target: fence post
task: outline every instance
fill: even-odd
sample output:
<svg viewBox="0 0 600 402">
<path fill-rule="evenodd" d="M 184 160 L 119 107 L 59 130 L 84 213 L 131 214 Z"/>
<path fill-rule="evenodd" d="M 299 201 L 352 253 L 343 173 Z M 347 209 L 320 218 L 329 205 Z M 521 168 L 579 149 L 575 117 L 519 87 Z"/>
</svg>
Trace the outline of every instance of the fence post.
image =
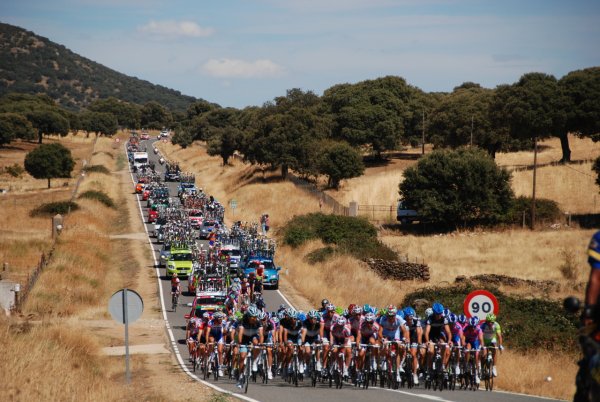
<svg viewBox="0 0 600 402">
<path fill-rule="evenodd" d="M 354 217 L 356 217 L 358 214 L 358 205 L 356 201 L 351 201 L 349 204 L 349 216 Z"/>
</svg>

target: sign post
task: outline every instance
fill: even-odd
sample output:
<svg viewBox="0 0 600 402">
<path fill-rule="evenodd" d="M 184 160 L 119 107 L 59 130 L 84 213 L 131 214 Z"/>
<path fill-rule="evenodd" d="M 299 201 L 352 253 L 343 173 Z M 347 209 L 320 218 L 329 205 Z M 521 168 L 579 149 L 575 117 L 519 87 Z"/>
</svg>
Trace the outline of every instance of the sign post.
<svg viewBox="0 0 600 402">
<path fill-rule="evenodd" d="M 235 215 L 235 210 L 237 207 L 237 200 L 233 199 L 230 202 L 230 207 L 232 210 L 233 215 Z"/>
<path fill-rule="evenodd" d="M 128 385 L 131 381 L 131 378 L 129 364 L 129 340 L 128 327 L 130 322 L 135 322 L 141 315 L 143 311 L 143 301 L 138 292 L 125 288 L 114 293 L 110 298 L 108 307 L 111 315 L 114 320 L 125 325 L 125 349 L 126 371 L 126 382 Z"/>
<path fill-rule="evenodd" d="M 488 291 L 484 290 L 476 290 L 472 292 L 465 298 L 463 307 L 465 315 L 469 318 L 476 316 L 482 321 L 485 321 L 486 315 L 490 313 L 498 314 L 499 310 L 499 305 L 498 301 L 494 295 Z"/>
</svg>

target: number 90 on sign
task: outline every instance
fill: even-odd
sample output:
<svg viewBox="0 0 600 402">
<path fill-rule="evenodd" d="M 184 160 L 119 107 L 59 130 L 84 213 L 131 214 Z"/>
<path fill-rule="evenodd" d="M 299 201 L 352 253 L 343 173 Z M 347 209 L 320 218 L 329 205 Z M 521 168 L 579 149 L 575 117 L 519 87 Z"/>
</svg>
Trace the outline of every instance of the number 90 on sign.
<svg viewBox="0 0 600 402">
<path fill-rule="evenodd" d="M 464 302 L 464 313 L 468 318 L 475 316 L 481 320 L 485 320 L 487 314 L 491 313 L 498 314 L 499 308 L 498 302 L 495 296 L 489 292 L 484 290 L 478 290 L 470 293 L 466 298 Z"/>
</svg>

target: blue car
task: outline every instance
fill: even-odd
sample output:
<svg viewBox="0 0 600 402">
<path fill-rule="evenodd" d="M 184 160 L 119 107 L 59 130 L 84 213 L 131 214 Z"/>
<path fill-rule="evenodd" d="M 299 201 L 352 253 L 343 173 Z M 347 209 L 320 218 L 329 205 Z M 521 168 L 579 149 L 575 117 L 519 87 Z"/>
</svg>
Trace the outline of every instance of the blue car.
<svg viewBox="0 0 600 402">
<path fill-rule="evenodd" d="M 273 289 L 278 289 L 279 285 L 279 272 L 281 269 L 281 267 L 275 266 L 272 258 L 268 257 L 251 256 L 247 256 L 240 264 L 243 268 L 244 275 L 247 276 L 252 272 L 255 272 L 257 267 L 261 264 L 264 265 L 263 283 L 265 287 L 269 286 Z"/>
</svg>

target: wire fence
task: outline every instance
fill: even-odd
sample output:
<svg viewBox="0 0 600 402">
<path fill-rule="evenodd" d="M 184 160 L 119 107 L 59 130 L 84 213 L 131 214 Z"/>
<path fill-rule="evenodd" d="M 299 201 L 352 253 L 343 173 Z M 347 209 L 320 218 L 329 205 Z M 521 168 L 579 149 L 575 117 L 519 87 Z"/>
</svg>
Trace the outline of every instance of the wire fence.
<svg viewBox="0 0 600 402">
<path fill-rule="evenodd" d="M 313 183 L 307 181 L 299 177 L 292 173 L 288 173 L 286 178 L 290 181 L 296 186 L 300 188 L 311 195 L 315 197 L 319 200 L 320 205 L 324 206 L 332 210 L 332 213 L 338 215 L 349 216 L 349 208 L 340 203 L 332 197 L 322 191 Z"/>
<path fill-rule="evenodd" d="M 594 162 L 594 159 L 583 159 L 581 160 L 576 160 L 568 162 L 556 161 L 545 163 L 538 163 L 536 168 L 541 168 L 551 166 L 565 166 L 582 174 L 592 176 L 584 172 L 579 171 L 569 166 L 570 165 L 582 165 L 588 163 Z M 510 172 L 517 171 L 526 171 L 534 169 L 534 165 L 528 165 L 508 165 L 502 166 Z"/>
</svg>

